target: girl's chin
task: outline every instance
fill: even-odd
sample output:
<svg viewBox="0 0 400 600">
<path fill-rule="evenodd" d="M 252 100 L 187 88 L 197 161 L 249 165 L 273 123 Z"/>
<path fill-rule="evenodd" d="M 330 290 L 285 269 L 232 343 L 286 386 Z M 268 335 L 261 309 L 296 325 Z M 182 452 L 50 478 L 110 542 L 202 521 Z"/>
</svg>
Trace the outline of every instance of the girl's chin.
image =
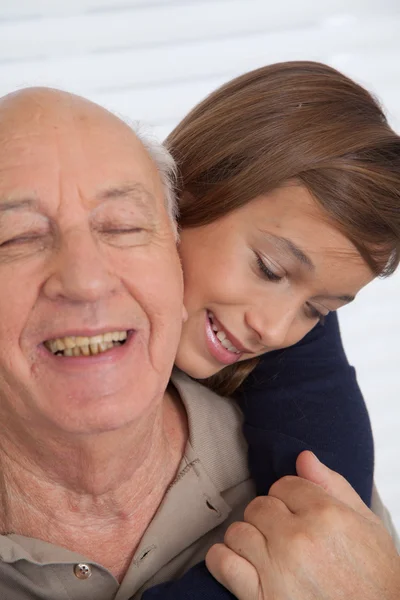
<svg viewBox="0 0 400 600">
<path fill-rule="evenodd" d="M 206 379 L 216 374 L 221 371 L 223 367 L 219 368 L 214 365 L 210 365 L 206 360 L 193 356 L 189 357 L 187 352 L 182 352 L 182 356 L 179 351 L 175 360 L 175 366 L 192 378 L 202 381 L 200 380 Z"/>
</svg>

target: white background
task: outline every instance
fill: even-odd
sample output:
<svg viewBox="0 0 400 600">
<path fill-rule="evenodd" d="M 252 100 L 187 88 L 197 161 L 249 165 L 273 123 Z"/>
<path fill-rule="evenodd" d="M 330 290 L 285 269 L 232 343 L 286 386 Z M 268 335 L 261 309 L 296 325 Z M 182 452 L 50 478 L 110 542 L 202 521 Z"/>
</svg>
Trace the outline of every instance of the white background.
<svg viewBox="0 0 400 600">
<path fill-rule="evenodd" d="M 384 104 L 393 126 L 400 132 L 400 0 L 226 0 L 0 0 L 0 95 L 28 85 L 50 85 L 86 96 L 126 116 L 152 124 L 161 140 L 195 103 L 219 85 L 236 75 L 265 64 L 284 60 L 307 59 L 325 62 L 343 71 L 374 91 Z M 400 273 L 389 280 L 376 282 L 365 291 L 357 302 L 341 311 L 342 331 L 348 355 L 357 369 L 360 383 L 370 411 L 376 441 L 376 478 L 378 486 L 400 530 L 400 362 L 397 339 L 400 335 Z"/>
</svg>

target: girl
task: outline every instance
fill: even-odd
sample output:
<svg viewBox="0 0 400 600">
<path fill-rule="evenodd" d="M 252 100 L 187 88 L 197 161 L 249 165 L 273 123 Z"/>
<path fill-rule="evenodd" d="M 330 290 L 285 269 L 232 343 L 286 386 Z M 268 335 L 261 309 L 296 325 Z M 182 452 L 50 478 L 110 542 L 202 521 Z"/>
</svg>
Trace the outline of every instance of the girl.
<svg viewBox="0 0 400 600">
<path fill-rule="evenodd" d="M 398 265 L 400 246 L 400 139 L 389 127 L 380 108 L 368 92 L 333 69 L 313 62 L 274 64 L 239 77 L 207 97 L 173 130 L 166 143 L 179 166 L 180 248 L 185 280 L 185 304 L 188 312 L 175 365 L 222 395 L 237 395 L 245 418 L 244 432 L 249 445 L 249 466 L 259 494 L 266 493 L 276 479 L 295 472 L 295 459 L 301 450 L 312 449 L 324 463 L 346 476 L 367 504 L 371 498 L 373 471 L 373 446 L 368 416 L 352 371 L 345 359 L 334 314 L 337 309 L 353 300 L 358 290 L 374 277 L 390 275 Z M 182 580 L 146 591 L 144 598 L 231 598 L 200 565 L 188 572 Z M 267 353 L 256 367 L 261 354 Z"/>
</svg>

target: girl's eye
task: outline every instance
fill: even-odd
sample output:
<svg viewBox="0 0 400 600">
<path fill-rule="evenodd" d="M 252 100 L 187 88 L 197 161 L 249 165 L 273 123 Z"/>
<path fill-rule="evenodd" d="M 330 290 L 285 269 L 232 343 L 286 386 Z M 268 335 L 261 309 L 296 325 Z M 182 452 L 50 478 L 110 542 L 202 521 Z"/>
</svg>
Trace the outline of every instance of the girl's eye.
<svg viewBox="0 0 400 600">
<path fill-rule="evenodd" d="M 258 267 L 262 275 L 270 281 L 273 282 L 277 282 L 282 281 L 283 277 L 278 275 L 269 269 L 267 265 L 266 265 L 258 254 L 256 254 L 257 262 Z"/>
</svg>

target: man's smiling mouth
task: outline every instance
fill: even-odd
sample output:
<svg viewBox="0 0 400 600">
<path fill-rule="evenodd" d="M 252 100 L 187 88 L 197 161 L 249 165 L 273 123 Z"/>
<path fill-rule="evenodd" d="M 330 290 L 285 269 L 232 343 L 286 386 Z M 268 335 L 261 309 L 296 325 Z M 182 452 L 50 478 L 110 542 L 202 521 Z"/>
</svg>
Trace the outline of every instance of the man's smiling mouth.
<svg viewBox="0 0 400 600">
<path fill-rule="evenodd" d="M 98 334 L 90 337 L 80 336 L 69 336 L 47 340 L 44 342 L 44 346 L 54 355 L 67 357 L 90 356 L 96 355 L 107 351 L 117 346 L 124 344 L 128 336 L 128 331 L 119 331 L 107 332 L 103 334 Z"/>
</svg>

